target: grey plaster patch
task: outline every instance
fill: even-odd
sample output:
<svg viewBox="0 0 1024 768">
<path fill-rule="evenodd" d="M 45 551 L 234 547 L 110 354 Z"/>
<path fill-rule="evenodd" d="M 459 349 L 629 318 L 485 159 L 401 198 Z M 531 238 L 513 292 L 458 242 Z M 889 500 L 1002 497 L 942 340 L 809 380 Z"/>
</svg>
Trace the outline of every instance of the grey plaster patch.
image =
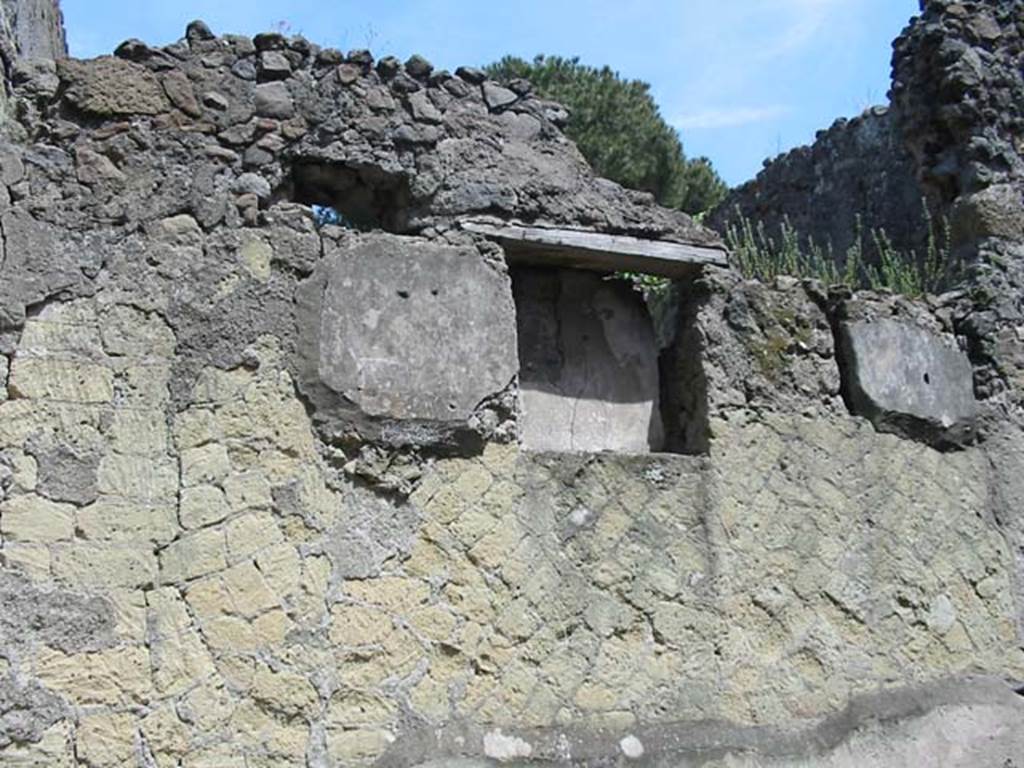
<svg viewBox="0 0 1024 768">
<path fill-rule="evenodd" d="M 64 440 L 49 432 L 42 432 L 32 436 L 26 445 L 26 452 L 36 460 L 39 472 L 36 491 L 42 495 L 56 501 L 70 502 L 79 505 L 85 505 L 95 501 L 98 495 L 97 484 L 97 473 L 104 446 L 103 438 L 97 433 L 92 441 L 83 440 L 73 443 Z M 87 432 L 81 429 L 80 434 L 84 436 Z"/>
<path fill-rule="evenodd" d="M 978 407 L 973 394 L 973 372 L 968 358 L 949 340 L 909 324 L 887 319 L 841 323 L 839 333 L 839 351 L 845 391 L 853 413 L 868 418 L 881 430 L 918 438 L 937 444 L 958 444 L 972 439 Z"/>
<path fill-rule="evenodd" d="M 627 453 L 644 453 L 661 449 L 663 434 L 659 405 L 658 353 L 653 326 L 641 296 L 622 281 L 611 281 L 591 272 L 537 268 L 516 268 L 513 273 L 517 311 L 521 412 L 520 435 L 525 448 L 548 451 L 613 451 Z"/>
<path fill-rule="evenodd" d="M 67 590 L 45 591 L 14 571 L 0 570 L 0 634 L 0 650 L 35 640 L 66 653 L 73 653 L 97 650 L 113 645 L 116 620 L 113 606 L 103 598 L 83 596 Z"/>
<path fill-rule="evenodd" d="M 365 494 L 354 493 L 349 495 L 339 512 L 337 522 L 316 548 L 330 557 L 334 579 L 364 579 L 379 576 L 385 563 L 411 551 L 420 523 L 419 513 L 410 504 L 397 504 Z"/>
<path fill-rule="evenodd" d="M 24 322 L 27 306 L 39 303 L 58 292 L 73 288 L 81 282 L 82 276 L 78 263 L 78 250 L 69 238 L 64 237 L 53 227 L 20 210 L 11 210 L 0 218 L 0 330 L 19 327 Z"/>
<path fill-rule="evenodd" d="M 13 743 L 17 744 L 34 743 L 40 741 L 46 730 L 65 716 L 62 700 L 35 682 L 24 685 L 20 685 L 10 676 L 0 678 L 0 749 Z"/>
<path fill-rule="evenodd" d="M 844 710 L 804 728 L 741 726 L 723 722 L 673 723 L 634 726 L 627 734 L 570 725 L 559 729 L 517 732 L 514 738 L 530 745 L 530 752 L 493 760 L 485 745 L 491 733 L 466 724 L 400 738 L 377 764 L 382 768 L 415 765 L 419 768 L 492 768 L 496 766 L 584 766 L 598 768 L 627 765 L 649 768 L 803 768 L 848 768 L 940 765 L 946 768 L 1016 768 L 1024 751 L 1024 700 L 1001 681 L 990 678 L 958 678 L 863 695 L 854 699 Z M 421 754 L 439 755 L 436 759 L 416 763 Z"/>
<path fill-rule="evenodd" d="M 271 334 L 287 343 L 294 338 L 294 282 L 290 275 L 282 275 L 273 268 L 280 254 L 291 262 L 314 261 L 319 253 L 319 240 L 307 216 L 304 229 L 269 227 L 260 232 L 273 247 L 269 272 L 256 278 L 238 256 L 253 237 L 251 230 L 224 231 L 204 239 L 196 230 L 197 244 L 167 243 L 162 249 L 181 271 L 179 285 L 166 311 L 166 318 L 177 339 L 175 373 L 171 381 L 171 394 L 177 404 L 187 403 L 198 372 L 208 364 L 227 369 L 244 365 L 244 351 L 262 335 Z"/>
</svg>

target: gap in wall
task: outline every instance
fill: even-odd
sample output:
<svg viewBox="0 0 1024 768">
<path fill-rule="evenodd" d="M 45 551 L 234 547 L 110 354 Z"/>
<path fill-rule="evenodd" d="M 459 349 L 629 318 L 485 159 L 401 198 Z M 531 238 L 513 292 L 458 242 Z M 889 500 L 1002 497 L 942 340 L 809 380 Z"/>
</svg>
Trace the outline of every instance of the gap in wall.
<svg viewBox="0 0 1024 768">
<path fill-rule="evenodd" d="M 313 207 L 318 225 L 333 224 L 363 231 L 380 230 L 395 233 L 403 233 L 407 228 L 409 192 L 405 175 L 392 174 L 373 166 L 351 166 L 335 162 L 300 160 L 293 165 L 287 196 L 294 202 Z"/>
<path fill-rule="evenodd" d="M 520 440 L 526 450 L 566 452 L 609 452 L 631 454 L 667 452 L 692 453 L 680 431 L 682 398 L 664 395 L 666 381 L 652 320 L 643 296 L 626 281 L 593 271 L 514 264 L 510 268 L 516 310 L 519 360 Z M 682 378 L 673 367 L 668 382 L 675 386 Z"/>
</svg>

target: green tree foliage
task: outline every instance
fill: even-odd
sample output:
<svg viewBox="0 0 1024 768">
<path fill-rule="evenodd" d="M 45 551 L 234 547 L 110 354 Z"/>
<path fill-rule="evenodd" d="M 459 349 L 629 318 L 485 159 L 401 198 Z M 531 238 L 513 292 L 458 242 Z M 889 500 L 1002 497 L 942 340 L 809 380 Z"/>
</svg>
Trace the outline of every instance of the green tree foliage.
<svg viewBox="0 0 1024 768">
<path fill-rule="evenodd" d="M 491 78 L 505 82 L 519 78 L 528 80 L 540 96 L 565 104 L 571 115 L 566 131 L 597 173 L 630 188 L 648 191 L 663 205 L 695 214 L 711 209 L 725 197 L 727 187 L 706 158 L 686 159 L 676 130 L 664 121 L 646 83 L 638 80 L 625 80 L 606 66 L 600 69 L 580 64 L 578 60 L 539 55 L 531 62 L 508 56 L 485 68 Z"/>
</svg>

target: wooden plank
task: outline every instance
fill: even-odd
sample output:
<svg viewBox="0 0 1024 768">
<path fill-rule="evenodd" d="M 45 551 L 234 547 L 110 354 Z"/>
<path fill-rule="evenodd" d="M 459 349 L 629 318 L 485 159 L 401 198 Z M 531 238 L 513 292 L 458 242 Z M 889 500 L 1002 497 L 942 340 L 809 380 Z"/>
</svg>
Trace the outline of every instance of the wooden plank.
<svg viewBox="0 0 1024 768">
<path fill-rule="evenodd" d="M 672 277 L 682 277 L 691 274 L 704 265 L 727 266 L 727 252 L 718 248 L 575 230 L 526 226 L 479 220 L 467 220 L 460 223 L 463 229 L 502 241 L 510 262 L 543 264 L 608 272 L 619 271 L 633 271 Z"/>
</svg>

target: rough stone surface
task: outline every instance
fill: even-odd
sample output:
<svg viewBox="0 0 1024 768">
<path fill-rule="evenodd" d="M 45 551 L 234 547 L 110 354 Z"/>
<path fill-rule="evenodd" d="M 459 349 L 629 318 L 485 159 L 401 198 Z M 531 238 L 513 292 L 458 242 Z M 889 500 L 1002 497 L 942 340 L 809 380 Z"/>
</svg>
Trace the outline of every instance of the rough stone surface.
<svg viewBox="0 0 1024 768">
<path fill-rule="evenodd" d="M 0 570 L 0 590 L 5 608 L 0 620 L 0 643 L 5 648 L 23 646 L 35 641 L 67 653 L 80 653 L 104 648 L 114 642 L 115 614 L 112 605 L 103 599 L 86 597 L 64 590 L 44 591 L 13 571 Z"/>
<path fill-rule="evenodd" d="M 2 6 L 3 40 L 12 47 L 7 60 L 11 61 L 19 57 L 30 59 L 58 59 L 68 55 L 62 14 L 58 3 L 54 0 L 3 0 Z"/>
<path fill-rule="evenodd" d="M 60 76 L 66 87 L 65 96 L 69 104 L 87 114 L 106 116 L 155 115 L 165 111 L 168 106 L 165 93 L 156 77 L 147 69 L 134 63 L 111 57 L 102 57 L 87 64 L 73 60 L 62 60 L 58 67 Z"/>
<path fill-rule="evenodd" d="M 26 452 L 35 460 L 37 467 L 37 490 L 40 494 L 56 501 L 72 502 L 81 505 L 95 501 L 98 495 L 97 477 L 102 451 L 102 438 L 96 433 L 83 432 L 81 444 L 74 444 L 57 440 L 50 434 L 42 433 L 33 436 L 26 445 Z"/>
<path fill-rule="evenodd" d="M 608 737 L 596 732 L 564 735 L 556 745 L 548 734 L 529 734 L 540 741 L 538 755 L 524 764 L 555 767 L 581 764 L 597 766 L 632 765 L 659 768 L 684 765 L 705 768 L 794 768 L 811 765 L 838 768 L 926 765 L 972 768 L 979 766 L 1015 766 L 1024 741 L 1017 729 L 1023 709 L 1020 700 L 998 681 L 965 679 L 944 684 L 897 690 L 887 695 L 867 695 L 854 700 L 842 715 L 831 718 L 815 728 L 796 733 L 778 734 L 766 729 L 736 729 L 723 724 L 676 724 L 623 737 L 617 747 L 627 762 L 619 762 Z M 416 768 L 486 768 L 496 763 L 475 759 L 451 757 L 418 763 Z M 517 737 L 502 736 L 507 741 L 516 742 L 523 757 L 534 754 L 534 744 Z M 406 764 L 394 759 L 385 766 Z"/>
<path fill-rule="evenodd" d="M 1018 24 L 1022 5 L 1019 0 L 991 3 L 980 0 L 922 0 L 920 12 L 893 43 L 892 80 L 888 106 L 874 107 L 853 120 L 839 120 L 809 147 L 801 147 L 769 162 L 756 179 L 736 189 L 711 217 L 721 231 L 736 220 L 736 209 L 749 218 L 764 221 L 770 233 L 777 235 L 781 221 L 786 218 L 804 240 L 813 239 L 818 245 L 832 244 L 839 259 L 855 239 L 858 219 L 866 230 L 883 228 L 896 248 L 924 257 L 929 236 L 922 200 L 935 221 L 946 217 L 953 226 L 953 243 L 958 257 L 986 262 L 1001 255 L 985 242 L 987 236 L 1004 236 L 1006 226 L 1021 219 L 1024 161 L 1019 136 L 1024 119 L 1024 77 L 1020 65 L 1022 32 Z M 987 188 L 1009 184 L 1016 187 L 1014 194 L 996 201 Z M 993 214 L 988 225 L 978 220 L 979 206 Z M 864 238 L 868 259 L 876 257 L 872 242 Z M 1019 240 L 1019 226 L 1010 236 Z"/>
<path fill-rule="evenodd" d="M 387 419 L 461 424 L 467 421 L 481 402 L 510 385 L 516 373 L 515 318 L 510 281 L 503 267 L 486 259 L 477 249 L 430 244 L 390 235 L 346 236 L 328 243 L 322 263 L 302 293 L 310 297 L 303 328 L 311 343 L 304 385 L 315 399 L 322 387 L 345 398 L 367 416 Z"/>
<path fill-rule="evenodd" d="M 642 453 L 660 450 L 663 438 L 659 400 L 658 358 L 652 323 L 639 294 L 623 282 L 610 282 L 602 276 L 583 271 L 516 268 L 513 279 L 516 295 L 520 368 L 519 387 L 521 408 L 520 431 L 522 445 L 531 450 Z"/>
<path fill-rule="evenodd" d="M 788 279 L 767 286 L 715 268 L 670 290 L 654 311 L 667 445 L 694 455 L 530 452 L 517 445 L 516 328 L 502 249 L 458 226 L 475 215 L 703 245 L 715 236 L 644 197 L 595 178 L 559 129 L 565 111 L 525 93 L 492 110 L 475 72 L 448 79 L 417 61 L 382 78 L 368 52 L 330 53 L 281 34 L 218 38 L 198 23 L 165 49 L 126 43 L 117 59 L 15 65 L 8 127 L 23 143 L 0 142 L 0 358 L 6 366 L 0 423 L 0 764 L 36 766 L 398 766 L 496 757 L 609 765 L 676 765 L 698 735 L 734 751 L 703 756 L 721 763 L 847 762 L 868 753 L 880 765 L 926 763 L 943 733 L 974 763 L 1020 754 L 1021 713 L 1002 683 L 964 683 L 964 673 L 1024 681 L 1024 447 L 1019 392 L 1024 377 L 1014 241 L 998 237 L 972 290 L 920 302 L 872 294 L 846 295 Z M 979 441 L 945 453 L 916 437 L 881 432 L 843 402 L 834 327 L 869 317 L 888 317 L 966 342 L 979 399 Z M 409 375 L 373 379 L 401 397 L 359 391 L 359 373 L 396 343 Z M 288 77 L 263 83 L 257 60 L 278 53 L 292 68 Z M 395 418 L 374 412 L 437 414 L 456 392 L 459 419 Z M 308 205 L 335 205 L 344 227 L 318 226 Z M 973 206 L 987 222 L 1006 197 Z M 339 342 L 322 355 L 319 336 Z"/>
<path fill-rule="evenodd" d="M 842 262 L 851 246 L 860 245 L 869 264 L 879 259 L 871 231 L 883 230 L 895 248 L 925 254 L 928 241 L 925 193 L 916 179 L 914 162 L 905 146 L 893 112 L 886 107 L 875 107 L 852 119 L 841 119 L 819 134 L 815 142 L 766 161 L 764 169 L 752 180 L 731 191 L 710 217 L 716 229 L 725 234 L 730 227 L 739 229 L 745 221 L 764 225 L 767 235 L 779 242 L 784 224 L 798 232 L 805 248 L 813 245 L 831 252 L 835 259 Z"/>
<path fill-rule="evenodd" d="M 40 741 L 48 728 L 64 718 L 64 708 L 60 699 L 37 684 L 20 687 L 10 675 L 4 675 L 0 680 L 0 751 L 12 744 L 22 744 Z M 12 758 L 17 765 L 17 755 Z"/>
<path fill-rule="evenodd" d="M 924 433 L 937 443 L 956 443 L 971 439 L 978 410 L 973 393 L 971 366 L 965 354 L 956 347 L 952 339 L 945 339 L 918 328 L 888 318 L 873 321 L 843 322 L 840 329 L 840 345 L 846 390 L 855 413 L 866 416 L 879 428 L 913 434 Z"/>
</svg>

